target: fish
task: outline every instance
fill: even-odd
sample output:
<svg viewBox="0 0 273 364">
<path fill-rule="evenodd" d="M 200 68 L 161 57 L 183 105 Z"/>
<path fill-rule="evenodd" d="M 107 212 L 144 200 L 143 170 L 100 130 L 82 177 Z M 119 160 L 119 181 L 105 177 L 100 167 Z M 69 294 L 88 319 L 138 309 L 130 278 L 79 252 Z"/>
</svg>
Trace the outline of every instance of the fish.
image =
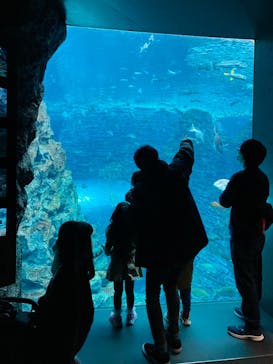
<svg viewBox="0 0 273 364">
<path fill-rule="evenodd" d="M 136 135 L 132 133 L 126 135 L 127 137 L 132 139 L 136 139 Z"/>
<path fill-rule="evenodd" d="M 225 60 L 218 63 L 215 63 L 214 66 L 217 67 L 227 68 L 234 67 L 245 68 L 247 67 L 247 63 L 237 60 Z"/>
<path fill-rule="evenodd" d="M 235 73 L 235 69 L 233 69 L 229 72 L 224 72 L 224 75 L 230 77 L 230 79 L 231 81 L 235 79 L 244 80 L 245 80 L 248 78 L 244 75 L 239 73 Z"/>
<path fill-rule="evenodd" d="M 175 75 L 179 72 L 178 71 L 174 71 L 170 69 L 169 70 L 168 68 L 167 73 L 171 75 Z"/>
<path fill-rule="evenodd" d="M 149 48 L 149 47 L 154 40 L 154 36 L 152 33 L 148 39 L 148 41 L 143 44 L 140 48 L 139 54 L 140 53 L 142 53 Z"/>
<path fill-rule="evenodd" d="M 221 153 L 223 153 L 224 149 L 224 146 L 219 134 L 217 131 L 215 124 L 213 129 L 214 133 L 214 146 L 215 150 L 216 150 Z"/>
<path fill-rule="evenodd" d="M 213 207 L 220 208 L 220 209 L 224 209 L 224 208 L 220 203 L 216 201 L 213 201 L 209 204 Z"/>
<path fill-rule="evenodd" d="M 187 131 L 194 133 L 197 140 L 203 142 L 204 142 L 204 133 L 199 129 L 194 126 L 194 124 L 192 124 L 191 128 Z"/>
<path fill-rule="evenodd" d="M 221 191 L 224 191 L 228 183 L 229 183 L 229 179 L 228 179 L 222 178 L 224 179 L 219 179 L 214 182 L 213 185 Z"/>
</svg>

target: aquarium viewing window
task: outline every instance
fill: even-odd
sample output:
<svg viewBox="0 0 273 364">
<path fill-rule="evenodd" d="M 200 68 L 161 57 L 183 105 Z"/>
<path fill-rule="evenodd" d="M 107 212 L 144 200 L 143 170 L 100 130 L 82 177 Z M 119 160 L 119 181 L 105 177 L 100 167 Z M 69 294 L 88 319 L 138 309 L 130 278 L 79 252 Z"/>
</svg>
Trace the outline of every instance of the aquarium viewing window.
<svg viewBox="0 0 273 364">
<path fill-rule="evenodd" d="M 133 153 L 141 145 L 150 144 L 157 148 L 161 158 L 169 162 L 177 149 L 181 139 L 186 136 L 193 140 L 195 148 L 195 160 L 190 185 L 205 225 L 209 238 L 209 244 L 195 259 L 192 289 L 192 302 L 201 302 L 235 300 L 239 297 L 235 287 L 229 248 L 229 234 L 228 230 L 229 210 L 214 208 L 212 202 L 217 201 L 223 184 L 240 166 L 235 157 L 241 142 L 252 135 L 253 68 L 254 56 L 254 41 L 196 37 L 68 27 L 67 37 L 48 64 L 44 81 L 45 91 L 44 99 L 56 142 L 60 142 L 66 153 L 66 168 L 71 170 L 78 197 L 78 203 L 85 219 L 92 224 L 95 230 L 93 237 L 93 249 L 96 253 L 96 277 L 92 280 L 93 296 L 96 307 L 111 307 L 113 303 L 113 284 L 104 278 L 109 262 L 101 247 L 105 242 L 105 230 L 115 205 L 122 200 L 130 185 L 131 175 L 135 169 Z M 136 305 L 145 303 L 144 278 L 135 281 Z"/>
</svg>

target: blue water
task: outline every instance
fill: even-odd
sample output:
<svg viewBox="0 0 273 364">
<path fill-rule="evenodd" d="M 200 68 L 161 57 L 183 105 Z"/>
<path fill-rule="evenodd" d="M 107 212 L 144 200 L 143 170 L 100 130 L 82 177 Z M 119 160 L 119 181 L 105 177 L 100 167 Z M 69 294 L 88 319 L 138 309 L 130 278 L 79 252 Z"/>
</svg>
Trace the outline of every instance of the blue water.
<svg viewBox="0 0 273 364">
<path fill-rule="evenodd" d="M 237 150 L 242 141 L 252 136 L 252 95 L 254 43 L 247 41 L 100 30 L 84 28 L 68 27 L 67 39 L 48 63 L 45 79 L 45 100 L 55 139 L 61 142 L 66 152 L 67 168 L 71 170 L 77 188 L 79 203 L 85 217 L 95 228 L 93 243 L 96 249 L 105 243 L 105 229 L 115 205 L 124 198 L 124 194 L 130 187 L 130 178 L 134 170 L 133 153 L 140 145 L 151 144 L 159 150 L 160 157 L 169 162 L 177 149 L 181 139 L 186 136 L 192 138 L 195 146 L 195 162 L 190 184 L 210 239 L 209 246 L 196 258 L 193 283 L 193 302 L 237 299 L 229 251 L 228 210 L 217 210 L 211 206 L 211 202 L 218 199 L 220 191 L 213 185 L 216 180 L 229 177 L 241 167 L 236 159 Z M 110 305 L 112 298 L 111 287 L 104 282 L 102 295 L 109 296 L 99 300 L 97 305 Z M 137 303 L 144 303 L 144 279 L 136 282 Z M 105 271 L 109 262 L 105 256 L 96 258 L 96 268 L 101 272 Z M 215 131 L 221 139 L 223 150 L 217 149 Z"/>
</svg>

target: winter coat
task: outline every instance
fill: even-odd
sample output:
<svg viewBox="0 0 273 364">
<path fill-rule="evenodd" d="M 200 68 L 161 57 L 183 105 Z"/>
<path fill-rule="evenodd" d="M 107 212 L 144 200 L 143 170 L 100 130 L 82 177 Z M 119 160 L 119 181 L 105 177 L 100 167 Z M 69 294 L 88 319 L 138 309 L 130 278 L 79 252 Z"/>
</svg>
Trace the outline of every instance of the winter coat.
<svg viewBox="0 0 273 364">
<path fill-rule="evenodd" d="M 123 202 L 118 204 L 111 217 L 110 222 L 106 230 L 106 238 L 105 251 L 106 255 L 110 255 L 110 262 L 106 274 L 106 278 L 110 281 L 120 281 L 129 279 L 134 280 L 142 276 L 142 269 L 135 266 L 135 248 L 134 233 L 131 218 L 131 208 L 130 204 L 126 202 Z"/>
<path fill-rule="evenodd" d="M 249 254 L 252 244 L 255 252 L 256 247 L 254 246 L 263 232 L 263 223 L 264 211 L 266 207 L 266 201 L 269 195 L 269 182 L 268 177 L 257 167 L 255 168 L 247 168 L 234 174 L 231 178 L 225 189 L 219 197 L 220 204 L 226 208 L 231 207 L 230 220 L 230 228 L 232 244 L 232 251 L 236 250 L 237 252 L 241 251 L 242 254 Z"/>
<path fill-rule="evenodd" d="M 159 160 L 148 170 L 141 170 L 134 173 L 132 177 L 132 188 L 127 197 L 132 203 L 134 214 L 135 228 L 137 233 L 136 246 L 136 264 L 143 267 L 182 266 L 188 261 L 196 256 L 200 250 L 207 245 L 208 239 L 199 212 L 188 185 L 194 159 L 193 143 L 189 140 L 184 140 L 180 143 L 180 147 L 169 166 L 166 162 Z"/>
<path fill-rule="evenodd" d="M 82 222 L 70 221 L 63 224 L 60 229 L 58 239 L 55 246 L 55 258 L 52 267 L 53 276 L 44 295 L 38 299 L 38 303 L 39 307 L 36 320 L 38 341 L 37 348 L 42 353 L 46 363 L 59 363 L 70 364 L 83 345 L 93 322 L 94 314 L 94 308 L 90 284 L 90 280 L 95 274 L 93 262 L 93 255 L 91 241 L 91 236 L 93 229 L 88 223 Z"/>
<path fill-rule="evenodd" d="M 269 181 L 267 175 L 258 168 L 245 168 L 247 169 L 235 173 L 231 178 L 225 189 L 219 197 L 220 204 L 225 207 L 231 207 L 230 224 L 232 230 L 234 234 L 253 235 L 261 234 L 263 212 L 269 193 Z"/>
</svg>

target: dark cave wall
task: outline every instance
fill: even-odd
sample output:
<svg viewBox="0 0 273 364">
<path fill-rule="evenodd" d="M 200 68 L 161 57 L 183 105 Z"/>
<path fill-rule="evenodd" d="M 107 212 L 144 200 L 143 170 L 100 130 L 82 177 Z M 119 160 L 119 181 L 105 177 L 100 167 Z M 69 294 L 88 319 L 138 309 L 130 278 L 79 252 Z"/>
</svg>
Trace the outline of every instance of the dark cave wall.
<svg viewBox="0 0 273 364">
<path fill-rule="evenodd" d="M 12 107 L 15 120 L 12 121 L 16 127 L 17 134 L 16 153 L 16 188 L 17 196 L 16 198 L 17 230 L 25 211 L 27 202 L 25 187 L 33 180 L 33 169 L 27 151 L 29 146 L 36 135 L 36 123 L 39 107 L 42 100 L 43 92 L 43 79 L 48 61 L 66 37 L 66 17 L 64 5 L 62 0 L 29 0 L 24 2 L 12 1 L 6 2 L 6 8 L 2 3 L 0 19 L 0 40 L 8 46 L 10 57 L 8 60 L 8 72 L 12 72 L 13 85 L 15 94 L 15 103 Z M 21 247 L 17 242 L 17 272 L 16 283 L 14 287 L 8 287 L 8 293 L 14 294 L 20 290 L 21 266 Z"/>
</svg>

